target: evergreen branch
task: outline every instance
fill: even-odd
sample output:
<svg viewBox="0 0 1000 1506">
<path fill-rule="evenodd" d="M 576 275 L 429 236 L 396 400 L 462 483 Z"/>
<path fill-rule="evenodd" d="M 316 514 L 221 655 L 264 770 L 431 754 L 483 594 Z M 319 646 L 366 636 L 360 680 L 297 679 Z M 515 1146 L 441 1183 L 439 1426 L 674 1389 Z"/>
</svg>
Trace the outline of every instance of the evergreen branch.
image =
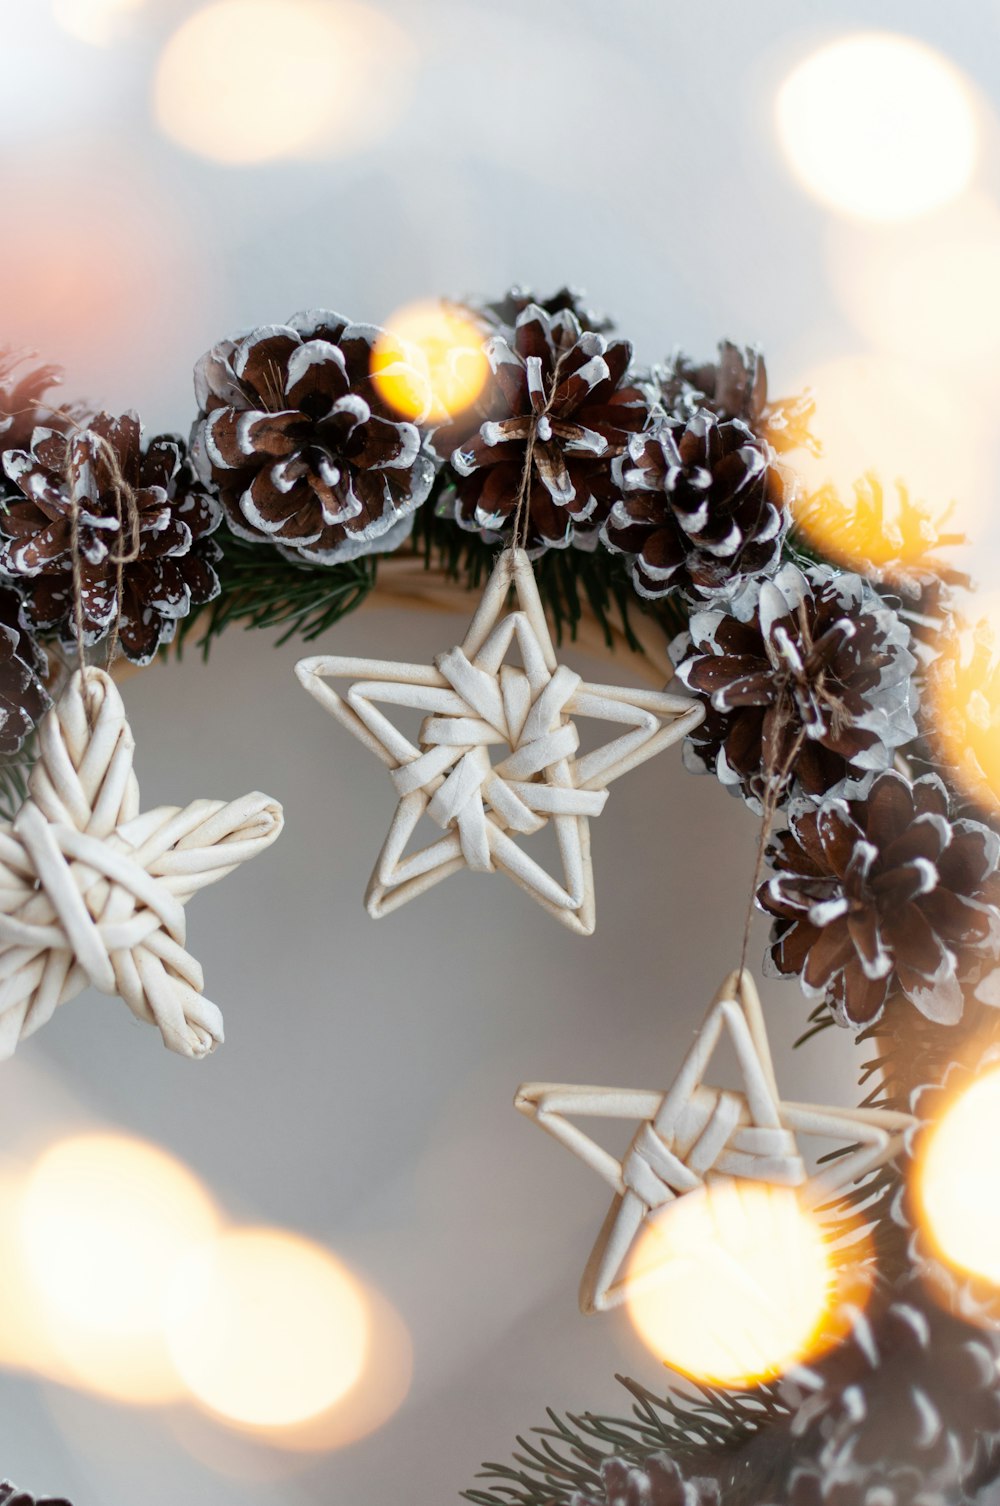
<svg viewBox="0 0 1000 1506">
<path fill-rule="evenodd" d="M 36 733 L 32 731 L 17 754 L 0 760 L 0 819 L 11 822 L 27 796 L 27 779 L 37 758 Z"/>
</svg>

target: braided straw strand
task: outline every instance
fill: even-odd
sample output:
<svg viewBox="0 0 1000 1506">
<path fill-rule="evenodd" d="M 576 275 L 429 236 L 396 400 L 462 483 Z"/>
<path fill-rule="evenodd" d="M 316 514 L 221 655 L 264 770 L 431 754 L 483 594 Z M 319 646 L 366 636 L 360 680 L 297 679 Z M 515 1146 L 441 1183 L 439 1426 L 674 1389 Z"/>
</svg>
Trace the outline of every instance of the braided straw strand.
<svg viewBox="0 0 1000 1506">
<path fill-rule="evenodd" d="M 198 890 L 222 878 L 269 846 L 282 831 L 282 807 L 265 795 L 253 793 L 231 802 L 196 800 L 184 808 L 162 806 L 140 814 L 138 785 L 133 768 L 134 741 L 119 693 L 106 672 L 91 668 L 74 673 L 61 697 L 39 726 L 39 758 L 28 780 L 28 796 L 12 823 L 0 824 L 0 1060 L 12 1056 L 19 1041 L 46 1024 L 56 1009 L 90 984 L 103 993 L 120 996 L 138 1018 L 157 1026 L 168 1049 L 192 1058 L 207 1056 L 223 1039 L 222 1015 L 203 995 L 203 970 L 186 949 L 185 904 Z"/>
</svg>

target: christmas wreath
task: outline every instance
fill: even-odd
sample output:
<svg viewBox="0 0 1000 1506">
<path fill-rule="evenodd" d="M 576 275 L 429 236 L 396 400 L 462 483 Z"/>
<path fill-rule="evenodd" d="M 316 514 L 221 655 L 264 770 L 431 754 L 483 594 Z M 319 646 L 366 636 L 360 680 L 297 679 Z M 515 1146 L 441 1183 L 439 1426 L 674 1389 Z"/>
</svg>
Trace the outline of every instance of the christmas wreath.
<svg viewBox="0 0 1000 1506">
<path fill-rule="evenodd" d="M 807 1175 L 795 1139 L 836 1114 L 780 1102 L 745 961 L 720 991 L 680 1094 L 638 1111 L 641 1127 L 626 1159 L 612 1164 L 566 1137 L 564 1113 L 581 1106 L 569 1090 L 525 1084 L 517 1104 L 607 1175 L 617 1202 L 585 1279 L 586 1307 L 614 1302 L 618 1237 L 713 1173 L 740 1180 L 763 1144 L 790 1184 L 817 1189 L 845 1271 L 864 1257 L 866 1298 L 844 1307 L 842 1336 L 823 1354 L 755 1387 L 655 1393 L 628 1380 L 629 1417 L 555 1415 L 466 1495 L 480 1506 L 887 1505 L 965 1501 L 1000 1468 L 1000 1339 L 992 1291 L 954 1274 L 927 1248 L 914 1211 L 910 1172 L 925 1132 L 974 1043 L 986 1071 L 1000 1030 L 1000 840 L 990 779 L 991 642 L 979 632 L 970 661 L 957 602 L 968 581 L 939 554 L 956 540 L 944 520 L 902 493 L 891 508 L 872 477 L 850 498 L 802 491 L 793 453 L 814 446 L 809 398 L 773 399 L 760 353 L 723 342 L 714 361 L 637 365 L 630 342 L 566 288 L 545 300 L 516 288 L 495 302 L 459 306 L 478 334 L 452 361 L 482 360 L 485 378 L 464 408 L 443 412 L 425 352 L 376 327 L 317 310 L 218 341 L 197 363 L 191 437 L 145 434 L 139 419 L 58 401 L 55 369 L 9 359 L 0 364 L 0 861 L 10 879 L 0 912 L 0 1043 L 6 1053 L 88 981 L 118 994 L 176 1050 L 202 1056 L 221 1039 L 221 1022 L 183 945 L 182 903 L 278 835 L 281 812 L 262 795 L 140 815 L 125 714 L 98 658 L 143 664 L 192 642 L 205 651 L 232 624 L 315 640 L 393 577 L 470 589 L 492 577 L 466 641 L 428 668 L 309 658 L 299 668 L 306 687 L 388 765 L 401 805 L 368 894 L 377 915 L 461 867 L 501 868 L 574 929 L 594 930 L 586 820 L 602 808 L 611 779 L 675 740 L 692 772 L 711 772 L 762 821 L 755 902 L 774 919 L 767 965 L 812 1000 L 808 1034 L 836 1024 L 857 1034 L 864 1102 L 845 1119 L 843 1153 L 822 1176 Z M 554 648 L 590 625 L 612 646 L 673 667 L 672 691 L 646 695 L 587 685 L 556 661 Z M 728 1027 L 749 1067 L 745 1099 L 708 1090 L 700 1079 L 712 1042 Z M 526 858 L 518 839 L 553 819 L 566 866 L 562 886 Z M 578 757 L 573 716 L 624 722 L 627 731 L 597 754 Z M 378 704 L 426 710 L 418 745 L 399 740 Z M 404 842 L 425 812 L 444 834 L 410 860 Z M 342 698 L 327 684 L 338 674 L 361 681 Z M 516 637 L 524 668 L 501 664 Z"/>
</svg>

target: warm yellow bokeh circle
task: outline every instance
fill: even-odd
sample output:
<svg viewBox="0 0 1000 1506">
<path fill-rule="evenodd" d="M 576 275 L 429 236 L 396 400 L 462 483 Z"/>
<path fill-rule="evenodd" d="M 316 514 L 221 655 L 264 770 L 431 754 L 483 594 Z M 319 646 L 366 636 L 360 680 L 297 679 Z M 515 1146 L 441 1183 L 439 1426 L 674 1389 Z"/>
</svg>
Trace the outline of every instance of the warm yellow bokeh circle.
<svg viewBox="0 0 1000 1506">
<path fill-rule="evenodd" d="M 927 1136 L 916 1170 L 916 1194 L 922 1224 L 943 1259 L 951 1266 L 1000 1286 L 1000 1164 L 997 1147 L 1000 1143 L 1000 1065 L 977 1078 L 946 1110 Z"/>
</svg>

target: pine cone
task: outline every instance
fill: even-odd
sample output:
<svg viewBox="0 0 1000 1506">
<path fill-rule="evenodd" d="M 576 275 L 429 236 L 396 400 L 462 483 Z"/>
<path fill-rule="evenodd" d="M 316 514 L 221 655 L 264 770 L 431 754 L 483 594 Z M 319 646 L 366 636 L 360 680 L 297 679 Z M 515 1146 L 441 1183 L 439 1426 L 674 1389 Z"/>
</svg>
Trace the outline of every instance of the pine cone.
<svg viewBox="0 0 1000 1506">
<path fill-rule="evenodd" d="M 951 1490 L 943 1491 L 926 1487 L 913 1479 L 912 1473 L 894 1474 L 890 1471 L 877 1469 L 862 1472 L 858 1481 L 832 1483 L 826 1480 L 820 1470 L 813 1466 L 803 1466 L 794 1472 L 789 1483 L 788 1506 L 966 1506 L 970 1499 L 963 1493 L 959 1497 Z"/>
<path fill-rule="evenodd" d="M 602 1489 L 598 1495 L 578 1492 L 572 1496 L 570 1506 L 719 1506 L 721 1499 L 717 1483 L 706 1479 L 686 1480 L 677 1465 L 664 1454 L 656 1454 L 645 1460 L 642 1468 L 615 1458 L 606 1459 L 601 1465 Z"/>
<path fill-rule="evenodd" d="M 8 1481 L 0 1482 L 0 1506 L 71 1506 L 65 1498 L 43 1497 L 37 1497 L 19 1490 Z"/>
<path fill-rule="evenodd" d="M 200 359 L 195 371 L 196 393 L 201 410 L 191 444 L 202 478 L 217 484 L 232 530 L 241 538 L 275 543 L 286 556 L 328 565 L 396 547 L 412 526 L 412 515 L 430 493 L 435 468 L 415 424 L 400 420 L 381 395 L 371 376 L 374 348 L 385 332 L 374 326 L 352 324 L 336 313 L 322 311 L 297 314 L 287 325 L 258 328 L 238 339 L 222 341 Z M 421 375 L 415 367 L 406 373 L 413 390 L 420 391 Z"/>
<path fill-rule="evenodd" d="M 547 299 L 538 298 L 530 289 L 514 285 L 498 300 L 491 302 L 467 301 L 461 306 L 481 319 L 491 329 L 513 333 L 518 318 L 530 305 L 535 305 L 549 315 L 569 312 L 575 317 L 582 329 L 606 334 L 614 327 L 611 319 L 587 305 L 585 292 L 565 285 Z"/>
<path fill-rule="evenodd" d="M 809 429 L 816 405 L 809 394 L 768 402 L 766 369 L 763 356 L 757 347 L 742 348 L 729 341 L 719 343 L 717 361 L 697 365 L 678 352 L 662 367 L 654 368 L 653 381 L 659 402 L 668 416 L 687 420 L 705 408 L 721 418 L 741 420 L 758 436 L 766 439 L 779 452 L 804 447 L 816 452 L 818 447 Z"/>
<path fill-rule="evenodd" d="M 849 1337 L 814 1365 L 791 1372 L 784 1387 L 795 1411 L 791 1429 L 805 1441 L 821 1483 L 818 1499 L 824 1503 L 863 1502 L 876 1479 L 891 1479 L 899 1502 L 916 1503 L 925 1493 L 944 1492 L 952 1502 L 989 1447 L 1000 1435 L 1000 1382 L 996 1346 L 978 1331 L 937 1308 L 914 1282 L 875 1316 L 855 1311 Z"/>
<path fill-rule="evenodd" d="M 669 649 L 680 680 L 706 707 L 706 717 L 685 743 L 685 760 L 694 770 L 715 772 L 723 783 L 738 790 L 758 810 L 769 782 L 781 780 L 783 796 L 794 790 L 816 797 L 890 766 L 895 749 L 918 734 L 910 711 L 911 675 L 917 661 L 908 651 L 908 629 L 860 577 L 817 566 L 805 571 L 787 562 L 773 579 L 750 584 L 730 610 L 714 609 L 697 612 Z"/>
<path fill-rule="evenodd" d="M 527 547 L 537 549 L 587 542 L 620 494 L 612 464 L 623 453 L 630 434 L 642 429 L 649 419 L 648 404 L 637 387 L 629 384 L 631 344 L 584 329 L 568 309 L 552 315 L 531 303 L 518 315 L 513 332 L 495 334 L 485 344 L 493 376 L 469 413 L 435 431 L 434 445 L 440 455 L 449 455 L 454 473 L 455 517 L 461 526 L 494 538 L 510 539 L 523 476 L 530 461 L 530 476 L 525 503 Z"/>
<path fill-rule="evenodd" d="M 25 627 L 21 619 L 21 596 L 9 585 L 0 582 L 0 755 L 16 754 L 51 703 L 44 681 L 48 668 L 47 656 Z"/>
<path fill-rule="evenodd" d="M 993 944 L 989 884 L 1000 860 L 1000 837 L 981 823 L 951 816 L 947 790 L 937 775 L 926 775 L 911 783 L 891 770 L 876 777 L 865 799 L 826 798 L 818 805 L 803 801 L 792 807 L 787 829 L 767 849 L 774 874 L 757 892 L 758 904 L 777 918 L 772 930 L 771 961 L 779 975 L 801 975 L 805 992 L 824 997 L 840 1022 L 864 1026 L 879 1017 L 890 991 L 897 989 L 923 1014 L 939 1024 L 955 1024 L 961 1017 L 964 999 L 959 969 L 969 965 L 967 953 L 980 953 Z"/>
<path fill-rule="evenodd" d="M 32 629 L 55 632 L 66 647 L 75 643 L 72 514 L 78 509 L 84 641 L 94 644 L 108 632 L 115 617 L 118 561 L 123 559 L 120 643 L 129 660 L 145 665 L 161 645 L 172 641 L 178 620 L 219 593 L 219 582 L 213 567 L 221 553 L 211 536 L 222 518 L 217 504 L 197 482 L 180 438 L 159 435 L 142 448 L 142 429 L 136 414 L 117 418 L 101 413 L 86 428 L 65 436 L 44 428 L 35 430 L 31 450 L 9 452 L 4 459 L 7 473 L 23 493 L 0 518 L 0 568 L 19 581 L 24 593 L 23 618 Z"/>
<path fill-rule="evenodd" d="M 947 629 L 952 617 L 951 591 L 971 586 L 971 577 L 948 564 L 937 551 L 965 544 L 964 534 L 946 529 L 951 509 L 935 518 L 924 504 L 912 501 L 904 484 L 896 482 L 896 505 L 887 512 L 884 489 L 876 476 L 870 473 L 853 484 L 853 498 L 849 503 L 829 484 L 795 504 L 795 527 L 818 546 L 822 553 L 861 573 L 884 595 L 897 599 L 900 613 L 917 639 L 936 649 L 942 633 Z"/>
<path fill-rule="evenodd" d="M 44 365 L 24 370 L 22 359 L 0 350 L 0 473 L 4 455 L 7 451 L 28 448 L 34 428 L 43 425 L 63 433 L 83 414 L 68 406 L 53 406 L 45 400 L 49 389 L 61 381 L 62 375 L 59 367 Z M 0 485 L 6 479 L 0 475 Z"/>
<path fill-rule="evenodd" d="M 733 594 L 749 580 L 773 573 L 778 567 L 789 518 L 786 503 L 792 487 L 769 446 L 740 421 L 720 420 L 704 410 L 687 421 L 663 420 L 650 431 L 634 436 L 618 469 L 624 496 L 613 508 L 600 536 L 609 549 L 630 555 L 632 580 L 639 595 L 657 599 L 676 591 L 711 599 Z"/>
</svg>

